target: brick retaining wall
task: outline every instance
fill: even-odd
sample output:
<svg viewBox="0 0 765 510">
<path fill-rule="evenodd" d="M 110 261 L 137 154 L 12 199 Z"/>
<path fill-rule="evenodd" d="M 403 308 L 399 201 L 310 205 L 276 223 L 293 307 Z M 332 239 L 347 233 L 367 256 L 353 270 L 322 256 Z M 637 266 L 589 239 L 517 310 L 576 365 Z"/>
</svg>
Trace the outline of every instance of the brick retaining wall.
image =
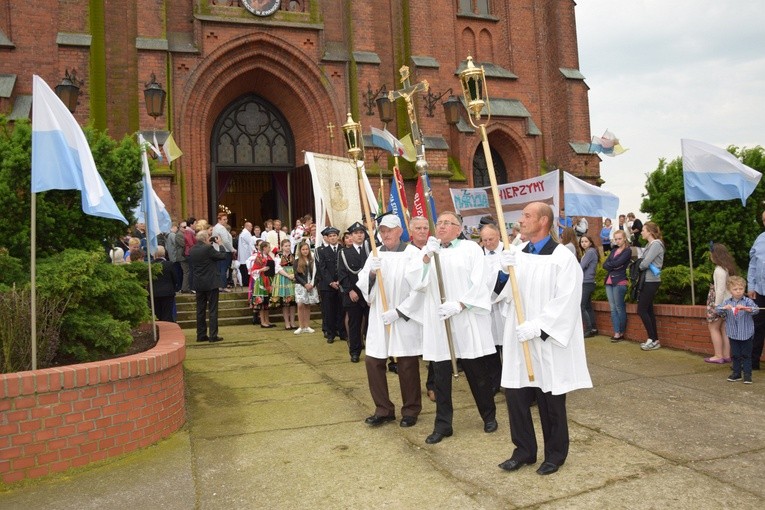
<svg viewBox="0 0 765 510">
<path fill-rule="evenodd" d="M 714 355 L 705 315 L 705 305 L 682 305 L 656 304 L 654 308 L 661 345 L 707 355 Z M 637 312 L 637 304 L 627 304 L 627 324 L 626 339 L 644 342 L 647 338 L 646 331 Z M 608 301 L 593 301 L 593 308 L 596 314 L 597 328 L 601 334 L 612 335 L 613 331 Z"/>
<path fill-rule="evenodd" d="M 62 471 L 126 453 L 152 444 L 166 437 L 181 427 L 185 421 L 185 400 L 182 362 L 185 357 L 185 340 L 181 329 L 175 323 L 157 322 L 159 341 L 150 351 L 111 360 L 0 375 L 0 482 L 9 483 Z"/>
</svg>

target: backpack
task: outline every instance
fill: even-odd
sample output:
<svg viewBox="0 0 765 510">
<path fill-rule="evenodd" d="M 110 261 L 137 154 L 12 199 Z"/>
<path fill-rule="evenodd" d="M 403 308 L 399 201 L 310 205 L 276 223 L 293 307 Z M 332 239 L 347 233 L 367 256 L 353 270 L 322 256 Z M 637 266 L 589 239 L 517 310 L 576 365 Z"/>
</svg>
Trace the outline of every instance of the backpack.
<svg viewBox="0 0 765 510">
<path fill-rule="evenodd" d="M 637 301 L 641 290 L 645 282 L 646 270 L 641 270 L 639 267 L 644 258 L 637 258 L 628 264 L 628 274 L 630 285 L 630 296 L 633 301 Z"/>
</svg>

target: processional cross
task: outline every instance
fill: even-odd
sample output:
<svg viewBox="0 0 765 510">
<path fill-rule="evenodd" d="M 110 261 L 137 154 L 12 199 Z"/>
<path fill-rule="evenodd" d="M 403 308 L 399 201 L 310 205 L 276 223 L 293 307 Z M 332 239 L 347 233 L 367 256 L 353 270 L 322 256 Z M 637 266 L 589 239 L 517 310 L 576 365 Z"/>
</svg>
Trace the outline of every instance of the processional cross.
<svg viewBox="0 0 765 510">
<path fill-rule="evenodd" d="M 428 165 L 425 159 L 425 151 L 422 133 L 418 125 L 416 113 L 414 106 L 413 96 L 419 92 L 429 90 L 429 85 L 426 79 L 414 85 L 410 85 L 409 66 L 402 66 L 399 71 L 401 76 L 400 82 L 404 88 L 389 92 L 388 98 L 392 102 L 400 98 L 406 102 L 411 132 L 416 151 L 417 160 L 415 165 L 423 190 L 423 197 L 428 219 L 431 235 L 435 235 L 434 212 L 431 208 L 431 197 L 432 193 L 427 178 Z M 451 328 L 449 320 L 444 320 L 454 379 L 459 377 Z M 433 254 L 438 283 L 440 302 L 445 303 L 445 289 L 442 276 L 439 253 Z"/>
</svg>

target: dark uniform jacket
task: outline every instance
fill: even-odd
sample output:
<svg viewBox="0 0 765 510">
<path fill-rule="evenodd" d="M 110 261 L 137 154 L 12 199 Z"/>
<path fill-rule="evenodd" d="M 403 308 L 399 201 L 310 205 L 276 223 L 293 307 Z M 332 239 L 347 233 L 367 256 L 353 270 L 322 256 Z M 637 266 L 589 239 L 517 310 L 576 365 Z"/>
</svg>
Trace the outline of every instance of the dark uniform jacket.
<svg viewBox="0 0 765 510">
<path fill-rule="evenodd" d="M 187 258 L 193 269 L 193 278 L 194 290 L 199 291 L 210 291 L 220 287 L 220 277 L 217 266 L 217 261 L 226 259 L 226 252 L 222 251 L 217 251 L 212 245 L 199 241 L 191 249 Z"/>
</svg>

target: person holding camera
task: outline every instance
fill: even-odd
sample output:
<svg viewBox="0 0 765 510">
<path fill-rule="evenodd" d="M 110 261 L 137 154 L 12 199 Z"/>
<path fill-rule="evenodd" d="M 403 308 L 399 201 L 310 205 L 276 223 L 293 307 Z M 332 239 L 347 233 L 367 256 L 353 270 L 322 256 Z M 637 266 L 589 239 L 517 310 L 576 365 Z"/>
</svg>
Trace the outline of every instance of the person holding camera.
<svg viewBox="0 0 765 510">
<path fill-rule="evenodd" d="M 200 230 L 196 235 L 196 243 L 191 249 L 187 259 L 193 271 L 193 285 L 196 292 L 196 323 L 197 329 L 196 342 L 202 342 L 206 341 L 215 342 L 223 340 L 218 334 L 218 308 L 220 277 L 217 267 L 219 261 L 226 259 L 226 253 L 218 250 L 212 245 L 210 235 L 207 230 Z M 209 312 L 209 336 L 207 332 L 207 325 L 206 316 Z M 216 238 L 215 242 L 219 242 Z"/>
</svg>

